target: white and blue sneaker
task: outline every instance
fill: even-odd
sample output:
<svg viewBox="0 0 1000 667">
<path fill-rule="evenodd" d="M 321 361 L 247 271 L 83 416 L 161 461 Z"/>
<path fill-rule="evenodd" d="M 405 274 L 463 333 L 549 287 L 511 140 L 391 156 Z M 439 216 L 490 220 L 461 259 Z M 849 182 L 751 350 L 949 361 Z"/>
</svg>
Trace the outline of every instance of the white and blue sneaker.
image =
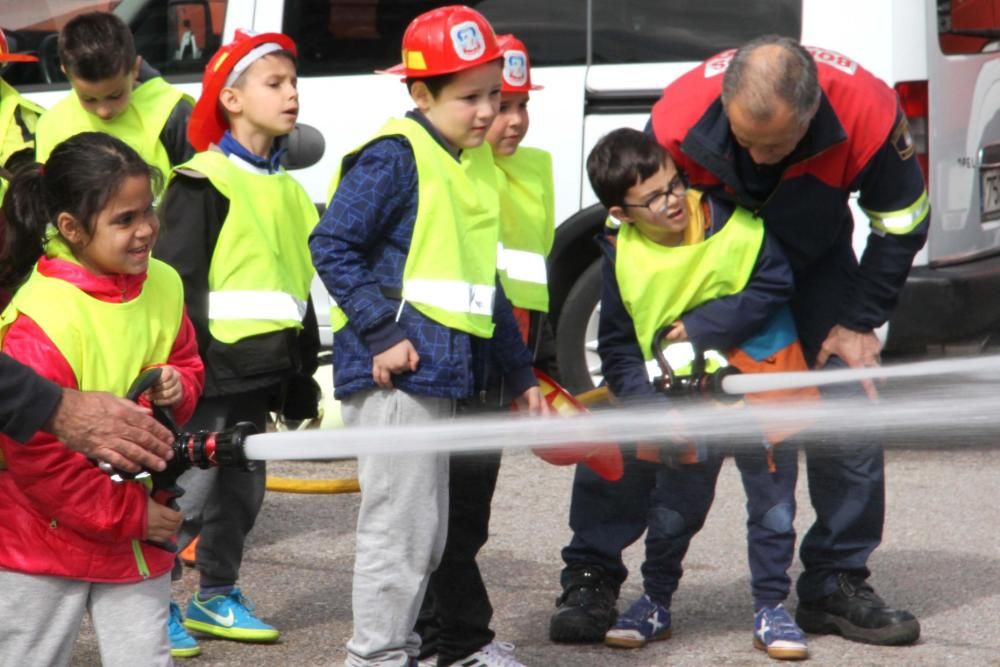
<svg viewBox="0 0 1000 667">
<path fill-rule="evenodd" d="M 169 610 L 168 633 L 171 649 L 171 656 L 179 658 L 188 658 L 197 656 L 202 652 L 197 642 L 184 627 L 182 615 L 179 606 L 171 600 Z"/>
<path fill-rule="evenodd" d="M 671 615 L 668 609 L 652 601 L 645 593 L 623 613 L 619 615 L 615 623 L 605 636 L 605 644 L 612 647 L 629 648 L 640 648 L 650 642 L 668 639 L 671 635 Z"/>
<path fill-rule="evenodd" d="M 790 660 L 801 660 L 809 658 L 809 654 L 805 635 L 784 607 L 780 604 L 775 607 L 763 607 L 755 614 L 754 625 L 753 644 L 755 648 L 766 651 L 769 657 L 777 659 Z"/>
<path fill-rule="evenodd" d="M 184 626 L 191 630 L 237 641 L 266 643 L 277 641 L 280 635 L 278 630 L 257 618 L 253 613 L 253 605 L 236 587 L 227 595 L 214 595 L 203 601 L 198 593 L 192 596 L 187 609 L 187 617 L 184 621 Z"/>
</svg>

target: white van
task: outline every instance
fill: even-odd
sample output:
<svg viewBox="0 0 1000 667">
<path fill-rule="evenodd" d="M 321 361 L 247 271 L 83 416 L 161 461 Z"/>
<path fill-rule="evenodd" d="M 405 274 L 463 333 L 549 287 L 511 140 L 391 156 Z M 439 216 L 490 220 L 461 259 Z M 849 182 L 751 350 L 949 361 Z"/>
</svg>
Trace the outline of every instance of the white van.
<svg viewBox="0 0 1000 667">
<path fill-rule="evenodd" d="M 602 134 L 623 124 L 642 128 L 662 88 L 702 59 L 765 33 L 778 33 L 849 55 L 895 88 L 903 101 L 926 173 L 933 208 L 930 241 L 918 257 L 887 335 L 888 350 L 988 336 L 1000 322 L 1000 79 L 1000 0 L 547 0 L 470 0 L 493 24 L 498 33 L 513 32 L 527 44 L 535 67 L 532 78 L 546 88 L 532 95 L 532 128 L 525 143 L 548 149 L 554 157 L 558 230 L 550 262 L 552 315 L 556 325 L 560 366 L 567 386 L 576 391 L 591 387 L 597 377 L 596 328 L 599 287 L 598 250 L 591 240 L 605 218 L 585 178 L 584 158 Z M 201 70 L 211 53 L 239 27 L 286 32 L 300 48 L 301 121 L 322 130 L 327 150 L 320 163 L 296 173 L 319 206 L 324 206 L 327 186 L 339 157 L 374 133 L 388 115 L 403 113 L 411 105 L 397 79 L 371 73 L 399 61 L 401 36 L 410 19 L 429 8 L 450 3 L 423 0 L 71 0 L 5 0 L 0 19 L 16 50 L 36 52 L 43 61 L 38 65 L 17 65 L 4 72 L 9 81 L 42 105 L 50 105 L 68 89 L 59 72 L 55 43 L 56 30 L 79 11 L 114 10 L 133 27 L 140 53 L 171 80 L 197 95 Z M 856 209 L 856 247 L 863 248 L 868 229 L 864 215 Z M 313 297 L 324 299 L 321 287 Z"/>
</svg>

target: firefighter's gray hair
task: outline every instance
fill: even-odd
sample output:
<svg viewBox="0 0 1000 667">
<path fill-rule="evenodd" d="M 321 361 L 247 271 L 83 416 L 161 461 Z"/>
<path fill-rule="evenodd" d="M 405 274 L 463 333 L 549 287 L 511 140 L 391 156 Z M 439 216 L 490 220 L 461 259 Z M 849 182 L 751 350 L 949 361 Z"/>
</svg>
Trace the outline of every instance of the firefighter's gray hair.
<svg viewBox="0 0 1000 667">
<path fill-rule="evenodd" d="M 727 110 L 731 101 L 739 96 L 741 109 L 747 113 L 756 121 L 767 122 L 774 113 L 773 99 L 781 99 L 790 105 L 797 119 L 803 124 L 808 124 L 818 108 L 821 95 L 816 65 L 811 55 L 794 39 L 776 35 L 766 35 L 752 40 L 737 50 L 724 74 L 722 90 L 722 103 Z M 757 50 L 772 46 L 778 49 L 767 48 L 765 53 Z"/>
</svg>

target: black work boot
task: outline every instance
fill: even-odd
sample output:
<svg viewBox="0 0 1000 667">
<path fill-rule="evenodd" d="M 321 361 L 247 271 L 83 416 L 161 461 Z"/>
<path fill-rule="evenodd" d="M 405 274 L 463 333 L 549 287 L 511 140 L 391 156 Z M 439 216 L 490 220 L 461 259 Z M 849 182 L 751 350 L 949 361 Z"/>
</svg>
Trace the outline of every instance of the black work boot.
<svg viewBox="0 0 1000 667">
<path fill-rule="evenodd" d="M 831 594 L 814 601 L 799 601 L 795 620 L 804 632 L 818 634 L 838 634 L 851 641 L 880 645 L 908 645 L 917 641 L 920 634 L 920 624 L 910 612 L 889 608 L 862 576 L 841 572 L 837 577 L 838 589 Z"/>
<path fill-rule="evenodd" d="M 550 619 L 549 633 L 551 641 L 569 643 L 595 643 L 604 641 L 605 635 L 615 621 L 617 614 L 616 606 L 617 588 L 609 581 L 601 568 L 592 566 L 584 566 L 568 571 L 564 577 L 564 593 L 556 599 L 557 610 Z"/>
</svg>

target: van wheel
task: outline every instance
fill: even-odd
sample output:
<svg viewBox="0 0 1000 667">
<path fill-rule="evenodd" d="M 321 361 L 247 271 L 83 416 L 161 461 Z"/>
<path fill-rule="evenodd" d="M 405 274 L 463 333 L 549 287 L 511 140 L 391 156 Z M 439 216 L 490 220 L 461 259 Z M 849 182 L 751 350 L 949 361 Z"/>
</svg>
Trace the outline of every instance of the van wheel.
<svg viewBox="0 0 1000 667">
<path fill-rule="evenodd" d="M 566 389 L 575 395 L 592 389 L 602 381 L 600 361 L 597 351 L 597 336 L 600 305 L 601 279 L 601 260 L 597 259 L 581 274 L 572 287 L 560 312 L 556 335 L 557 359 L 561 379 Z"/>
</svg>

